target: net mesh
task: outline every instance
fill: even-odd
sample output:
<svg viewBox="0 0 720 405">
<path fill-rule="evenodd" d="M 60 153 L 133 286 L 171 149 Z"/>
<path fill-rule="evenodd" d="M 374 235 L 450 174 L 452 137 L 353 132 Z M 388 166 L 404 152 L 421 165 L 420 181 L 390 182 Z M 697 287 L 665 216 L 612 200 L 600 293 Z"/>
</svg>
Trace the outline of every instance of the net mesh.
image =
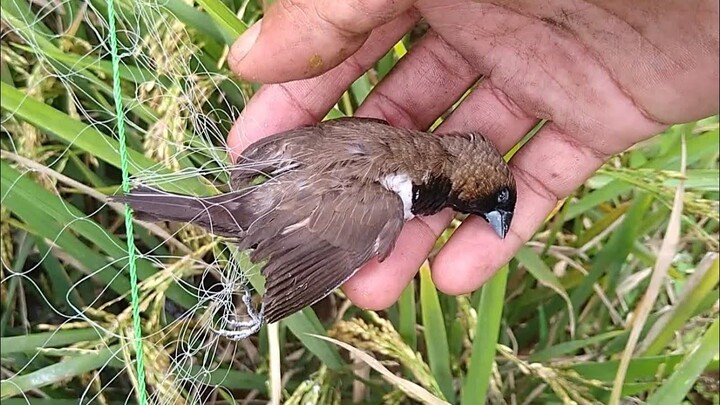
<svg viewBox="0 0 720 405">
<path fill-rule="evenodd" d="M 357 403 L 408 404 L 408 397 L 433 403 L 444 395 L 477 389 L 473 376 L 488 374 L 487 398 L 490 403 L 537 402 L 597 403 L 598 393 L 611 391 L 615 371 L 604 360 L 621 357 L 633 312 L 645 290 L 667 227 L 666 221 L 679 181 L 685 182 L 682 243 L 673 259 L 671 276 L 654 306 L 647 342 L 658 356 L 632 359 L 633 375 L 624 388 L 633 393 L 656 391 L 718 315 L 716 278 L 711 286 L 704 275 L 717 270 L 718 228 L 718 116 L 675 127 L 607 163 L 579 191 L 564 201 L 486 291 L 454 297 L 437 293 L 427 263 L 394 306 L 382 314 L 352 308 L 339 291 L 331 297 L 326 331 L 313 311 L 302 311 L 278 325 L 284 371 L 281 381 L 272 381 L 270 330 L 263 328 L 253 339 L 234 341 L 217 334 L 247 320 L 264 288 L 259 268 L 231 243 L 190 224 L 134 222 L 144 367 L 149 404 L 264 403 L 272 395 L 288 404 L 339 403 L 353 396 Z M 11 404 L 119 404 L 140 402 L 123 205 L 107 198 L 121 193 L 121 160 L 113 88 L 108 10 L 106 0 L 1 0 L 1 35 L 0 206 L 1 398 Z M 257 86 L 239 80 L 226 68 L 227 46 L 235 36 L 200 6 L 222 2 L 178 0 L 140 1 L 116 0 L 119 71 L 131 184 L 191 196 L 205 196 L 228 190 L 230 171 L 226 138 Z M 428 28 L 422 21 L 343 95 L 339 104 L 350 115 L 416 40 L 420 41 Z M 222 1 L 237 11 L 235 18 L 249 25 L 258 20 L 267 1 Z M 386 361 L 368 361 L 355 351 L 349 360 L 328 343 L 310 335 L 326 334 Z M 496 350 L 483 340 L 493 321 L 500 330 Z M 688 173 L 678 173 L 681 146 L 687 143 Z M 692 315 L 675 312 L 684 305 L 694 305 Z M 270 381 L 283 386 L 281 394 L 271 394 Z M 453 229 L 440 236 L 435 251 L 446 242 Z M 473 373 L 471 360 L 486 370 Z M 528 139 L 543 127 L 541 123 L 523 139 Z"/>
<path fill-rule="evenodd" d="M 21 294 L 34 301 L 35 314 L 18 314 L 27 330 L 48 330 L 40 339 L 41 350 L 16 373 L 27 373 L 49 359 L 67 370 L 67 377 L 84 374 L 85 386 L 56 387 L 58 391 L 78 391 L 80 403 L 104 403 L 124 397 L 126 402 L 134 402 L 137 385 L 127 255 L 121 222 L 123 206 L 106 200 L 105 194 L 120 194 L 119 147 L 112 90 L 107 3 L 99 2 L 52 1 L 32 4 L 19 2 L 3 3 L 2 66 L 23 79 L 15 85 L 23 94 L 15 110 L 3 116 L 2 130 L 11 134 L 3 154 L 13 179 L 3 184 L 3 294 Z M 120 71 L 132 186 L 142 185 L 194 196 L 214 194 L 228 183 L 227 133 L 254 89 L 239 82 L 222 66 L 227 48 L 219 45 L 212 24 L 204 26 L 206 33 L 190 28 L 186 18 L 208 18 L 188 2 L 122 1 L 115 1 Z M 227 379 L 234 379 L 235 388 L 263 388 L 263 384 L 248 382 L 233 373 L 248 371 L 249 359 L 236 359 L 237 344 L 221 338 L 214 330 L 229 329 L 228 321 L 244 317 L 246 309 L 241 300 L 250 275 L 258 270 L 225 242 L 192 225 L 174 224 L 168 227 L 136 221 L 142 341 L 150 404 L 207 403 L 218 396 L 228 398 Z M 6 205 L 22 204 L 12 197 L 27 179 L 43 187 L 38 203 L 50 201 L 57 211 L 35 221 L 39 226 L 48 225 L 42 239 L 33 242 L 47 247 L 35 265 L 13 268 L 18 256 L 29 252 L 13 252 Z M 86 184 L 62 174 L 69 166 Z M 42 149 L 49 135 L 61 141 Z M 14 285 L 31 286 L 35 291 L 15 291 Z M 27 99 L 40 101 L 34 113 Z M 63 342 L 63 350 L 52 350 L 58 340 Z M 43 300 L 51 290 L 56 301 Z M 62 116 L 47 113 L 49 108 L 62 112 Z M 47 210 L 47 206 L 35 204 L 32 209 Z M 29 241 L 34 235 L 22 232 Z"/>
</svg>

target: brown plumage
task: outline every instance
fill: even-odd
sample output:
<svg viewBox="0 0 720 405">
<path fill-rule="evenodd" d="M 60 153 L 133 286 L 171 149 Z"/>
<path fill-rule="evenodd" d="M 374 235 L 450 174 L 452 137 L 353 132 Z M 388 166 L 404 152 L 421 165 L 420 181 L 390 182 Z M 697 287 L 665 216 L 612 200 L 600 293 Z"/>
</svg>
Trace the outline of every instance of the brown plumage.
<svg viewBox="0 0 720 405">
<path fill-rule="evenodd" d="M 251 258 L 255 262 L 268 260 L 261 273 L 266 277 L 266 291 L 263 301 L 263 317 L 268 322 L 275 322 L 323 298 L 353 275 L 357 269 L 374 257 L 382 261 L 390 254 L 404 222 L 417 215 L 431 215 L 449 206 L 462 213 L 482 215 L 502 238 L 507 232 L 515 205 L 515 183 L 509 168 L 493 145 L 478 133 L 452 133 L 439 135 L 391 127 L 384 121 L 366 118 L 342 118 L 269 136 L 249 146 L 233 168 L 231 187 L 236 191 L 202 199 L 169 194 L 145 188 L 114 199 L 129 203 L 141 219 L 157 221 L 162 220 L 194 223 L 215 234 L 234 238 L 242 249 L 254 248 Z M 267 179 L 260 185 L 251 184 L 261 172 Z"/>
</svg>

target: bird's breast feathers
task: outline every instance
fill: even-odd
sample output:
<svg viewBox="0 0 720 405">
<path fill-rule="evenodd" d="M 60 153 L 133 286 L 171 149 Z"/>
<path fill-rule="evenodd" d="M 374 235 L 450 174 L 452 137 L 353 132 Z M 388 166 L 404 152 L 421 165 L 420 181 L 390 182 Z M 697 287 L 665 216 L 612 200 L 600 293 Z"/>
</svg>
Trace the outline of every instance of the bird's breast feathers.
<svg viewBox="0 0 720 405">
<path fill-rule="evenodd" d="M 384 188 L 397 194 L 401 198 L 403 205 L 404 220 L 407 221 L 413 218 L 414 214 L 412 213 L 413 185 L 411 178 L 405 173 L 399 172 L 386 175 L 380 178 L 380 183 Z"/>
</svg>

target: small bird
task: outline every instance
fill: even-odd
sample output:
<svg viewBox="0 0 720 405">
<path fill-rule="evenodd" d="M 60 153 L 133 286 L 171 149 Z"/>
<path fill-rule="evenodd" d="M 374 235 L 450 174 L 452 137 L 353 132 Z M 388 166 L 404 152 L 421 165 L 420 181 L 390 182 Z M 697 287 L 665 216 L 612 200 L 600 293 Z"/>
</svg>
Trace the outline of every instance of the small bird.
<svg viewBox="0 0 720 405">
<path fill-rule="evenodd" d="M 167 193 L 145 187 L 137 188 L 127 195 L 114 197 L 116 201 L 129 203 L 140 220 L 194 223 L 213 234 L 234 239 L 240 249 L 254 249 L 249 258 L 254 262 L 266 261 L 261 273 L 265 277 L 266 290 L 259 313 L 252 311 L 249 298 L 245 299 L 252 321 L 235 325 L 248 328 L 223 333 L 230 338 L 241 339 L 257 331 L 263 322 L 276 322 L 324 298 L 350 278 L 359 268 L 375 257 L 381 262 L 389 256 L 405 222 L 417 216 L 432 215 L 446 208 L 484 218 L 501 239 L 505 237 L 511 224 L 516 201 L 516 188 L 513 176 L 503 157 L 486 137 L 474 132 L 437 134 L 393 127 L 385 121 L 371 118 L 346 117 L 294 129 L 266 137 L 249 146 L 230 169 L 232 191 L 209 197 L 198 198 Z"/>
</svg>

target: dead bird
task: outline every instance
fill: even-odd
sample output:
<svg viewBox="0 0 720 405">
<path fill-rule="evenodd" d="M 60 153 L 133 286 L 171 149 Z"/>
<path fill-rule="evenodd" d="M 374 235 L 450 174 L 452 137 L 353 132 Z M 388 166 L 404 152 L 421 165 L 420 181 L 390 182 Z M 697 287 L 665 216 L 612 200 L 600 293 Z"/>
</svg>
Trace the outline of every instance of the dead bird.
<svg viewBox="0 0 720 405">
<path fill-rule="evenodd" d="M 137 188 L 127 195 L 112 197 L 116 201 L 129 203 L 140 220 L 194 223 L 217 235 L 234 239 L 241 249 L 254 249 L 250 257 L 253 262 L 267 261 L 261 272 L 266 280 L 266 290 L 259 312 L 253 311 L 248 292 L 244 298 L 251 320 L 247 322 L 232 322 L 234 330 L 219 332 L 232 339 L 242 339 L 258 331 L 263 322 L 276 322 L 324 298 L 350 278 L 357 270 L 374 257 L 382 262 L 391 253 L 404 223 L 416 216 L 432 215 L 447 207 L 461 213 L 477 215 L 485 219 L 500 238 L 504 238 L 511 224 L 516 201 L 516 185 L 510 169 L 494 145 L 477 132 L 438 134 L 392 127 L 386 121 L 368 118 L 346 117 L 290 130 L 266 137 L 249 146 L 231 169 L 230 185 L 234 191 L 210 197 L 198 198 L 167 193 L 147 188 Z"/>
</svg>

